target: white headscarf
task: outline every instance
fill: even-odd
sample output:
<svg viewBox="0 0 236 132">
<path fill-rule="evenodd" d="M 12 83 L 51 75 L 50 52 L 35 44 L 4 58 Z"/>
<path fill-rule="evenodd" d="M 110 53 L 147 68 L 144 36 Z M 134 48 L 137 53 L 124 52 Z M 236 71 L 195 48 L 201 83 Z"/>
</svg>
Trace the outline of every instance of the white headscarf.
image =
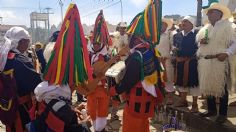
<svg viewBox="0 0 236 132">
<path fill-rule="evenodd" d="M 50 58 L 55 45 L 55 42 L 49 42 L 46 46 L 44 50 L 44 54 L 43 52 L 44 57 L 44 59 L 45 57 L 47 64 Z"/>
<path fill-rule="evenodd" d="M 66 98 L 64 99 L 70 100 L 71 98 L 71 91 L 68 85 L 62 85 L 64 86 L 56 85 L 49 85 L 47 81 L 44 81 L 39 84 L 38 85 L 35 89 L 34 92 L 36 96 L 37 101 L 42 102 L 40 101 L 45 101 L 47 104 L 50 100 L 55 99 L 59 99 L 61 97 Z"/>
<path fill-rule="evenodd" d="M 18 42 L 22 39 L 30 39 L 30 34 L 29 36 L 28 30 L 27 32 L 24 28 L 20 27 L 13 27 L 9 29 L 6 33 L 4 37 L 4 41 L 0 43 L 0 71 L 3 71 L 6 64 L 8 53 L 11 49 L 16 49 L 18 46 Z"/>
</svg>

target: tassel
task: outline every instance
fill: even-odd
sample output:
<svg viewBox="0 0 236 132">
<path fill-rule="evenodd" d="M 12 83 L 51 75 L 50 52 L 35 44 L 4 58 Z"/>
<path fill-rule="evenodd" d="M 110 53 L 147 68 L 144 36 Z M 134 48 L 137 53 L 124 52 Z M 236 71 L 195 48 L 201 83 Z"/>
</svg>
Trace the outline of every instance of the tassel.
<svg viewBox="0 0 236 132">
<path fill-rule="evenodd" d="M 70 86 L 73 85 L 79 85 L 79 84 L 88 82 L 88 79 L 92 79 L 92 73 L 88 55 L 86 40 L 83 31 L 79 16 L 79 13 L 77 8 L 75 4 L 70 4 L 63 22 L 61 30 L 59 34 L 58 39 L 55 44 L 54 49 L 50 58 L 49 62 L 46 67 L 46 69 L 43 76 L 45 80 L 46 80 L 51 84 L 60 85 L 64 85 L 69 84 Z"/>
</svg>

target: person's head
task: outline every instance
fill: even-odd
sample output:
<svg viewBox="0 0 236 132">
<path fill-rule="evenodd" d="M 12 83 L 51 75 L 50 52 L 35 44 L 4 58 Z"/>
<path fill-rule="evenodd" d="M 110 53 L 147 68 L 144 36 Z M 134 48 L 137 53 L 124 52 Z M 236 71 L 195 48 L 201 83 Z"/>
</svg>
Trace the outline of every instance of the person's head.
<svg viewBox="0 0 236 132">
<path fill-rule="evenodd" d="M 24 53 L 28 48 L 30 44 L 30 36 L 28 32 L 28 30 L 27 32 L 24 28 L 20 27 L 13 27 L 7 31 L 5 35 L 5 37 L 11 41 L 11 45 L 10 49 L 17 49 L 22 53 Z"/>
<path fill-rule="evenodd" d="M 39 83 L 35 89 L 34 91 L 37 101 L 42 102 L 42 101 L 46 101 L 46 102 L 51 100 L 53 99 L 57 99 L 61 97 L 62 97 L 67 100 L 70 101 L 71 99 L 71 90 L 69 86 L 67 85 L 58 85 L 50 84 L 46 81 L 42 81 L 44 82 Z"/>
<path fill-rule="evenodd" d="M 189 16 L 185 16 L 182 21 L 181 25 L 182 27 L 181 26 L 182 30 L 184 30 L 185 32 L 189 32 L 190 31 L 194 28 L 195 24 L 195 19 L 193 17 Z"/>
<path fill-rule="evenodd" d="M 24 28 L 20 27 L 11 27 L 6 33 L 4 37 L 4 40 L 0 42 L 1 51 L 0 52 L 0 72 L 4 70 L 7 60 L 9 51 L 12 50 L 18 49 L 22 54 L 28 49 L 30 42 L 30 36 L 28 32 Z"/>
<path fill-rule="evenodd" d="M 119 25 L 119 29 L 118 29 L 121 35 L 124 35 L 126 32 L 127 24 L 125 22 L 121 22 Z"/>
<path fill-rule="evenodd" d="M 231 13 L 228 7 L 225 6 L 219 3 L 212 3 L 209 7 L 203 10 L 203 11 L 208 17 L 209 22 L 213 25 L 218 21 L 222 19 L 222 20 L 227 19 L 231 17 Z"/>
<path fill-rule="evenodd" d="M 36 50 L 42 49 L 44 47 L 42 43 L 38 42 L 36 42 L 35 47 Z"/>
<path fill-rule="evenodd" d="M 170 29 L 173 25 L 173 20 L 171 19 L 166 18 L 162 18 L 162 22 L 161 33 L 163 33 Z"/>
<path fill-rule="evenodd" d="M 60 32 L 61 31 L 55 31 L 52 35 L 50 39 L 50 42 L 56 42 L 57 39 Z"/>
<path fill-rule="evenodd" d="M 138 35 L 130 35 L 128 36 L 129 40 L 129 48 L 131 49 L 140 44 L 143 43 L 142 37 Z"/>
<path fill-rule="evenodd" d="M 216 24 L 214 23 L 222 19 L 223 13 L 222 11 L 216 9 L 212 9 L 207 12 L 208 19 L 211 24 Z"/>
<path fill-rule="evenodd" d="M 28 39 L 21 39 L 18 43 L 17 49 L 22 53 L 26 53 L 25 52 L 28 48 L 30 44 L 30 40 Z"/>
<path fill-rule="evenodd" d="M 93 46 L 92 44 L 93 48 L 93 49 L 96 53 L 97 52 L 102 49 L 103 45 L 99 42 L 93 42 Z"/>
<path fill-rule="evenodd" d="M 164 33 L 167 29 L 168 25 L 166 24 L 168 23 L 162 22 L 161 33 Z"/>
</svg>

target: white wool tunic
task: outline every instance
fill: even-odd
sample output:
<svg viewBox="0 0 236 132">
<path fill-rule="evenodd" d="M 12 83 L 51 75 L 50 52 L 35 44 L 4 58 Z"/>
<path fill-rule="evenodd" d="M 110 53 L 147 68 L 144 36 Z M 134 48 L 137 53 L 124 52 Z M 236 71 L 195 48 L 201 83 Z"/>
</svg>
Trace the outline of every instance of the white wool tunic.
<svg viewBox="0 0 236 132">
<path fill-rule="evenodd" d="M 197 53 L 198 57 L 200 58 L 198 62 L 199 80 L 199 86 L 202 94 L 205 95 L 210 95 L 218 97 L 221 97 L 225 92 L 224 87 L 225 89 L 225 87 L 227 83 L 227 88 L 231 88 L 231 75 L 233 66 L 232 64 L 232 60 L 236 59 L 235 56 L 229 56 L 226 60 L 221 62 L 217 58 L 213 59 L 204 59 L 204 56 L 209 55 L 215 55 L 219 53 L 225 53 L 235 39 L 235 32 L 233 27 L 233 23 L 232 23 L 227 20 L 221 20 L 217 22 L 216 23 L 214 27 L 210 24 L 205 25 L 199 32 L 196 37 L 197 41 L 200 42 L 200 40 L 204 38 L 206 30 L 208 30 L 208 33 L 209 43 L 200 45 L 198 50 Z"/>
</svg>

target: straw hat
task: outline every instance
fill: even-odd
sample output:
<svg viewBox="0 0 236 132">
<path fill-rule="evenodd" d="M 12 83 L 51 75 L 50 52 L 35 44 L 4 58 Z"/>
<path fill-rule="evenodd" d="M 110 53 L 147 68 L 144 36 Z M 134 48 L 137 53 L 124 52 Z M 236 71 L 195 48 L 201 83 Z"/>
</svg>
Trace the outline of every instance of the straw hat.
<svg viewBox="0 0 236 132">
<path fill-rule="evenodd" d="M 221 4 L 217 3 L 213 3 L 208 7 L 210 8 L 203 9 L 203 11 L 206 15 L 207 14 L 209 10 L 213 10 L 213 9 L 221 11 L 223 14 L 222 19 L 227 19 L 231 17 L 231 13 L 229 9 L 230 8 L 228 8 L 225 6 Z"/>
<path fill-rule="evenodd" d="M 40 48 L 43 48 L 44 46 L 41 42 L 37 42 L 36 41 L 35 46 L 40 46 Z"/>
<path fill-rule="evenodd" d="M 173 20 L 171 19 L 166 18 L 162 18 L 162 22 L 166 23 L 167 25 L 167 29 L 170 29 L 173 25 Z"/>
</svg>

